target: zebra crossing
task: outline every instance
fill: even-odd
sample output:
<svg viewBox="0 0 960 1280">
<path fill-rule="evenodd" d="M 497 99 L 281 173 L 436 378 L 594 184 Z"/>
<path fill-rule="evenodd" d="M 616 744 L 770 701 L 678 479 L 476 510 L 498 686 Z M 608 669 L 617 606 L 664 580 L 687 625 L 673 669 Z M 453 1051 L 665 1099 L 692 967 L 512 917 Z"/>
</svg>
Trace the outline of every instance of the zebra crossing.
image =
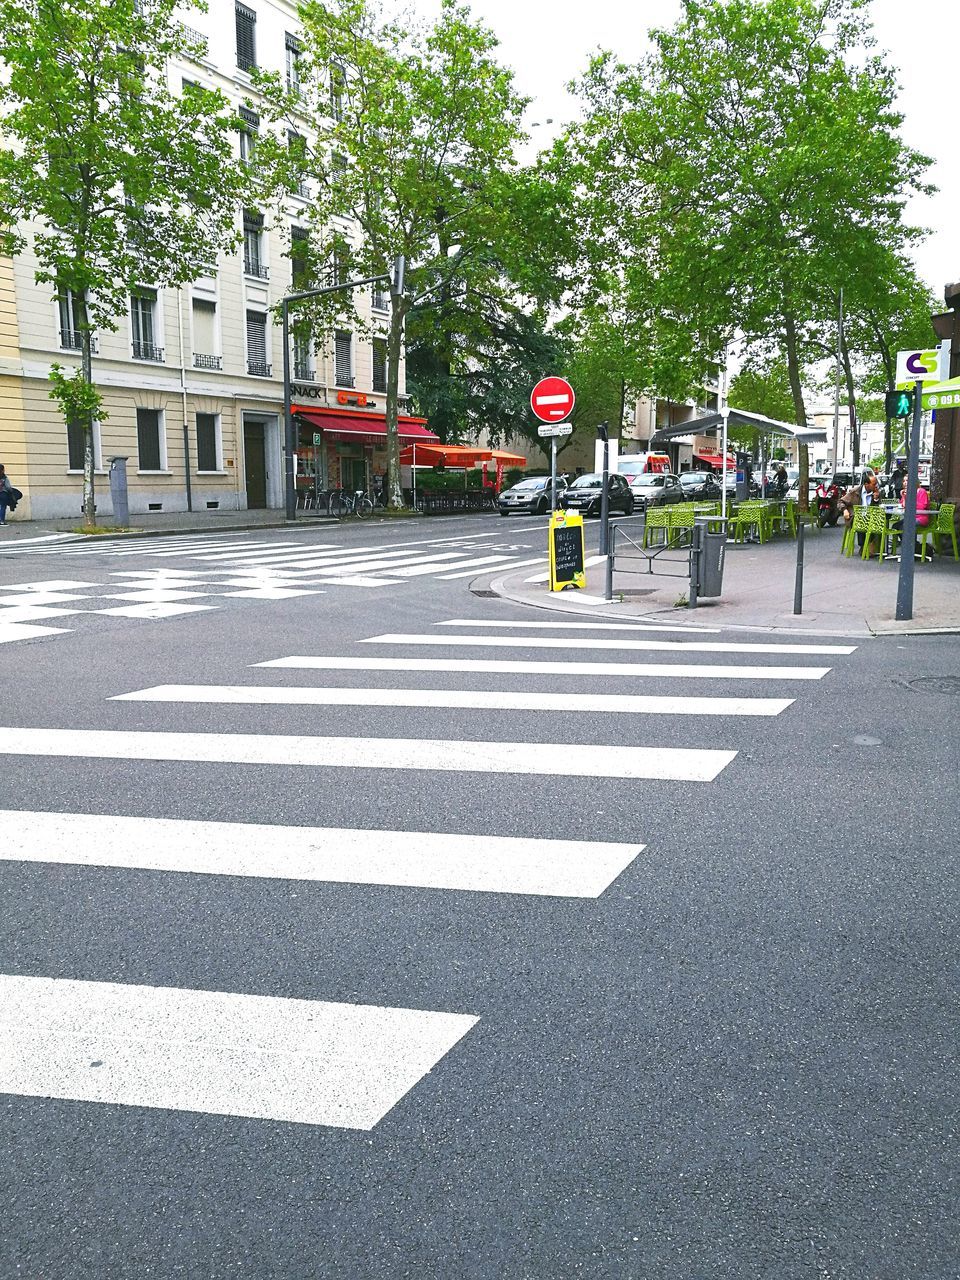
<svg viewBox="0 0 960 1280">
<path fill-rule="evenodd" d="M 395 587 L 422 577 L 454 582 L 490 571 L 543 562 L 543 554 L 529 558 L 529 545 L 500 542 L 494 532 L 452 537 L 346 547 L 309 538 L 260 538 L 246 534 L 114 540 L 90 544 L 76 535 L 0 547 L 0 556 L 73 558 L 96 563 L 96 576 L 41 578 L 0 586 L 0 644 L 65 635 L 100 618 L 157 620 L 206 613 L 246 601 L 266 603 L 324 596 L 333 588 L 368 590 Z M 150 562 L 138 569 L 108 566 Z"/>
<path fill-rule="evenodd" d="M 0 756 L 83 760 L 111 762 L 146 772 L 154 761 L 201 767 L 228 762 L 249 773 L 250 804 L 260 812 L 264 765 L 323 772 L 354 797 L 361 814 L 357 826 L 297 826 L 92 813 L 1 810 L 0 825 L 19 834 L 0 844 L 0 862 L 14 875 L 18 864 L 190 876 L 416 889 L 428 895 L 445 894 L 468 916 L 472 894 L 587 900 L 600 898 L 646 852 L 644 832 L 626 841 L 572 840 L 561 826 L 534 838 L 459 829 L 452 804 L 444 831 L 375 829 L 363 780 L 369 774 L 442 797 L 456 775 L 525 778 L 542 790 L 553 813 L 572 782 L 599 778 L 617 786 L 642 778 L 655 805 L 662 785 L 714 786 L 736 764 L 741 727 L 752 720 L 775 727 L 797 698 L 762 696 L 768 681 L 823 681 L 836 663 L 856 652 L 851 645 L 728 642 L 696 636 L 673 640 L 654 625 L 444 619 L 421 633 L 361 636 L 362 654 L 282 654 L 250 665 L 233 684 L 159 685 L 117 691 L 108 697 L 118 715 L 168 703 L 199 720 L 192 730 L 8 726 L 0 730 Z M 462 1070 L 461 1050 L 485 1016 L 483 1008 L 414 1008 L 344 1001 L 336 990 L 326 999 L 88 980 L 86 976 L 0 975 L 0 1091 L 15 1095 L 240 1117 L 370 1131 L 431 1073 Z M 395 709 L 402 715 L 439 707 L 458 714 L 447 737 L 379 736 L 365 731 L 325 736 L 262 731 L 264 708 L 335 706 Z M 524 711 L 548 716 L 571 711 L 590 718 L 582 739 L 554 719 L 524 720 L 524 732 L 510 735 L 510 718 Z M 218 732 L 217 707 L 247 707 L 259 712 L 249 731 Z M 722 686 L 717 695 L 675 693 L 672 682 L 697 672 Z M 495 712 L 502 737 L 475 736 L 480 713 Z M 436 686 L 394 684 L 400 673 L 445 676 Z M 462 650 L 493 648 L 508 657 L 463 659 Z M 664 741 L 666 724 L 682 734 L 693 718 L 686 742 Z M 709 746 L 702 745 L 695 724 L 709 716 Z M 355 926 L 377 930 L 374 904 Z M 644 661 L 615 661 L 612 651 L 643 654 Z M 751 666 L 715 661 L 720 655 L 751 658 Z M 595 659 L 554 657 L 574 647 Z M 744 681 L 758 684 L 758 697 L 740 693 Z M 509 657 L 517 649 L 538 654 L 533 660 Z M 471 677 L 497 675 L 492 688 Z"/>
</svg>

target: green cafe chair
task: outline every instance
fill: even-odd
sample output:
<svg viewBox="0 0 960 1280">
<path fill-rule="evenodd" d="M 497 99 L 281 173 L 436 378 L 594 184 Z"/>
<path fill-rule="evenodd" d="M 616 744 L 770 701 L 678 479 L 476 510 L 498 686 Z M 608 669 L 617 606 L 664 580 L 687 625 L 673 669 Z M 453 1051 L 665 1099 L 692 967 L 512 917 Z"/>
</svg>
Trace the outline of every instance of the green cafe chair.
<svg viewBox="0 0 960 1280">
<path fill-rule="evenodd" d="M 883 506 L 875 505 L 867 508 L 860 508 L 866 513 L 866 533 L 861 558 L 866 560 L 870 558 L 873 539 L 877 539 L 877 559 L 882 561 L 887 532 L 887 515 Z"/>
<path fill-rule="evenodd" d="M 951 541 L 954 561 L 960 559 L 955 521 L 956 503 L 946 503 L 941 505 L 938 514 L 932 517 L 927 525 L 922 527 L 918 526 L 918 535 L 921 541 L 921 560 L 925 560 L 928 538 L 939 555 L 941 549 L 940 540 L 943 536 Z"/>
<path fill-rule="evenodd" d="M 852 557 L 856 546 L 856 536 L 861 533 L 867 535 L 869 523 L 869 509 L 857 504 L 853 509 L 853 517 L 845 532 L 842 551 L 845 556 Z"/>
<path fill-rule="evenodd" d="M 657 530 L 657 537 L 656 541 L 659 546 L 667 537 L 669 508 L 661 506 L 648 508 L 645 512 L 644 530 L 642 546 L 646 549 L 653 541 L 651 534 Z"/>
</svg>

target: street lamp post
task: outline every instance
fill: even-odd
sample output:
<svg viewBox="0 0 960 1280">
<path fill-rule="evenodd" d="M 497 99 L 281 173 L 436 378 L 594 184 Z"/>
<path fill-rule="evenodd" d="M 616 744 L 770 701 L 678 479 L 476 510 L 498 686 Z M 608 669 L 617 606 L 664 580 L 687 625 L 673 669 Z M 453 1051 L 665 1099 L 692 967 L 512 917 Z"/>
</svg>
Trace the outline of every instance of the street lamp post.
<svg viewBox="0 0 960 1280">
<path fill-rule="evenodd" d="M 404 260 L 402 256 L 395 259 L 392 275 L 381 275 L 287 295 L 280 301 L 283 351 L 285 472 L 285 514 L 288 521 L 296 521 L 296 484 L 294 463 L 296 440 L 294 432 L 291 397 L 289 323 L 289 310 L 291 305 L 307 299 L 355 289 L 370 284 L 389 282 L 393 285 L 395 292 L 402 292 L 404 275 Z"/>
</svg>

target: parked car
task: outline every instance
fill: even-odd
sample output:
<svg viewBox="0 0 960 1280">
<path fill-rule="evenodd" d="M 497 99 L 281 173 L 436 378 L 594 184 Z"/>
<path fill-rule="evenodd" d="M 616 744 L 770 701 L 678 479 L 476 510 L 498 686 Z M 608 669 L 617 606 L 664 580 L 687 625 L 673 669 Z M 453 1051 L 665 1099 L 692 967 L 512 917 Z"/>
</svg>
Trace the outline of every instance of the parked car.
<svg viewBox="0 0 960 1280">
<path fill-rule="evenodd" d="M 712 471 L 687 471 L 680 474 L 678 478 L 686 500 L 712 500 L 720 498 L 722 493 L 721 484 Z"/>
<path fill-rule="evenodd" d="M 561 505 L 572 510 L 577 510 L 586 515 L 600 515 L 603 487 L 603 475 L 594 473 L 579 475 L 560 497 Z M 609 510 L 611 514 L 618 512 L 628 515 L 633 514 L 635 503 L 634 496 L 624 476 L 613 473 L 608 476 Z"/>
<path fill-rule="evenodd" d="M 551 510 L 550 483 L 550 476 L 537 476 L 526 478 L 510 488 L 502 491 L 498 499 L 498 508 L 501 516 L 507 516 L 513 513 L 545 514 Z M 566 481 L 558 477 L 557 483 L 558 505 L 566 487 Z"/>
<path fill-rule="evenodd" d="M 682 502 L 686 497 L 680 479 L 672 473 L 642 473 L 627 477 L 636 508 L 642 510 L 654 506 L 658 506 Z"/>
</svg>

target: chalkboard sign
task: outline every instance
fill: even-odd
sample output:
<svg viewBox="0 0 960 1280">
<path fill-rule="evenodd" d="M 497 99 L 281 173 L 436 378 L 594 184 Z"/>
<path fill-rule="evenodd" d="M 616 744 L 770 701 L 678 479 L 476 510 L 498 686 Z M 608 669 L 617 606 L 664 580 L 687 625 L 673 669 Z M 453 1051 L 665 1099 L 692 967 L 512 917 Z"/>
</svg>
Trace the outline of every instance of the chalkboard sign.
<svg viewBox="0 0 960 1280">
<path fill-rule="evenodd" d="M 584 540 L 582 516 L 578 513 L 559 510 L 552 516 L 549 530 L 550 552 L 550 588 L 553 592 L 569 586 L 584 589 L 586 585 L 584 565 Z"/>
</svg>

